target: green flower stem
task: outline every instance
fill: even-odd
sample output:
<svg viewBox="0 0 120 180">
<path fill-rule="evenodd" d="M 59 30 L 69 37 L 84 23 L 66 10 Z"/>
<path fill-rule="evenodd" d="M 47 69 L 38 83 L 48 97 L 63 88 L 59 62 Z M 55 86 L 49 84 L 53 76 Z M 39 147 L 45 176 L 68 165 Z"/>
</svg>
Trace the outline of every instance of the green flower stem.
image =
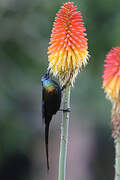
<svg viewBox="0 0 120 180">
<path fill-rule="evenodd" d="M 66 162 L 67 152 L 68 136 L 69 120 L 69 114 L 71 113 L 67 112 L 63 112 L 62 122 L 61 131 L 61 138 L 60 149 L 59 164 L 59 169 L 58 180 L 65 180 L 66 170 Z M 70 86 L 67 86 L 64 92 L 64 107 L 65 109 L 69 107 L 70 107 Z"/>
<path fill-rule="evenodd" d="M 120 180 L 120 134 L 117 138 L 117 139 L 115 143 L 115 148 L 116 152 L 115 157 L 115 180 Z"/>
</svg>

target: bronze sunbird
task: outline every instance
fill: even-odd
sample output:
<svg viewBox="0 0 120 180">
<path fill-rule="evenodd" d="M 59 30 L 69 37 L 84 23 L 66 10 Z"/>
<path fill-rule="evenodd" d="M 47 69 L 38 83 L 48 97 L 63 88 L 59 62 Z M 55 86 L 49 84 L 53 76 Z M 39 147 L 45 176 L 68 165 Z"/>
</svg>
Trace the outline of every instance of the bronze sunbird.
<svg viewBox="0 0 120 180">
<path fill-rule="evenodd" d="M 47 167 L 49 171 L 49 166 L 48 149 L 48 144 L 49 128 L 50 122 L 52 118 L 53 115 L 57 113 L 57 111 L 66 111 L 70 112 L 70 111 L 69 107 L 68 109 L 60 109 L 61 101 L 62 92 L 66 86 L 65 84 L 61 89 L 60 85 L 49 76 L 49 71 L 41 78 L 42 84 L 42 118 L 45 125 L 45 141 L 46 149 L 47 163 Z"/>
</svg>

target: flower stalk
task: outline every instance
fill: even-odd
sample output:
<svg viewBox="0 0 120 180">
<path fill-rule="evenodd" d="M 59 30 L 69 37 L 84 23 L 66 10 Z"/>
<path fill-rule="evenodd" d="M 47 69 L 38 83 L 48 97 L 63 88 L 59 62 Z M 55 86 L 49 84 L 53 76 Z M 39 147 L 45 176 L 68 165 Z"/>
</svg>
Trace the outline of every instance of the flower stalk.
<svg viewBox="0 0 120 180">
<path fill-rule="evenodd" d="M 69 121 L 69 112 L 63 112 L 62 120 L 61 131 L 61 136 L 60 151 L 59 161 L 59 165 L 58 180 L 65 180 L 66 172 L 66 165 L 67 151 L 68 137 Z M 67 86 L 64 92 L 64 108 L 66 109 L 70 107 L 70 86 Z"/>
<path fill-rule="evenodd" d="M 120 180 L 120 134 L 115 141 L 115 180 Z"/>
<path fill-rule="evenodd" d="M 114 139 L 115 145 L 115 180 L 120 180 L 120 103 L 115 103 L 112 110 L 112 122 L 113 130 L 112 135 Z"/>
</svg>

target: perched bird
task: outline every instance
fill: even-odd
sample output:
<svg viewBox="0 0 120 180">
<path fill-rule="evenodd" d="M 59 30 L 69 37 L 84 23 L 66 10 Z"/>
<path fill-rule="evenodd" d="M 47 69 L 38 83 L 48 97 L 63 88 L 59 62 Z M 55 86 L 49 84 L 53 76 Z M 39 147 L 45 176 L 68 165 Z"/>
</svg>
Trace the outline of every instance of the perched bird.
<svg viewBox="0 0 120 180">
<path fill-rule="evenodd" d="M 59 84 L 56 81 L 52 80 L 50 76 L 49 75 L 49 71 L 41 78 L 42 84 L 42 117 L 43 121 L 45 124 L 45 141 L 46 149 L 47 163 L 47 167 L 49 171 L 49 166 L 48 149 L 48 144 L 49 128 L 50 122 L 52 118 L 53 115 L 56 114 L 56 113 L 59 109 L 60 111 L 61 99 L 62 90 L 66 87 L 64 86 L 61 88 Z"/>
</svg>

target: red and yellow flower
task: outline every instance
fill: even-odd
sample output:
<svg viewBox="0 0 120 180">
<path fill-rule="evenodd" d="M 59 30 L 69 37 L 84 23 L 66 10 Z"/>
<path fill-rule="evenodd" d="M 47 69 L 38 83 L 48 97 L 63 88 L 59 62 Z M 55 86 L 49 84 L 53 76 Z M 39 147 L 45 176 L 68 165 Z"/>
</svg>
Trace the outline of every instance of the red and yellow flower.
<svg viewBox="0 0 120 180">
<path fill-rule="evenodd" d="M 106 92 L 109 99 L 116 103 L 120 102 L 120 47 L 114 47 L 116 48 L 112 48 L 112 50 L 107 54 L 105 62 L 106 64 L 104 66 L 105 68 L 103 78 L 103 86 L 105 90 L 105 92 Z"/>
<path fill-rule="evenodd" d="M 53 75 L 57 75 L 59 78 L 62 84 L 66 83 L 67 82 L 71 84 L 73 84 L 73 82 L 75 78 L 82 66 L 82 64 L 86 64 L 87 63 L 88 55 L 88 48 L 86 34 L 85 32 L 86 30 L 83 23 L 81 13 L 78 11 L 76 6 L 73 6 L 73 2 L 66 2 L 61 8 L 58 12 L 56 17 L 55 20 L 52 32 L 48 50 L 49 57 L 49 68 L 51 68 Z"/>
</svg>

